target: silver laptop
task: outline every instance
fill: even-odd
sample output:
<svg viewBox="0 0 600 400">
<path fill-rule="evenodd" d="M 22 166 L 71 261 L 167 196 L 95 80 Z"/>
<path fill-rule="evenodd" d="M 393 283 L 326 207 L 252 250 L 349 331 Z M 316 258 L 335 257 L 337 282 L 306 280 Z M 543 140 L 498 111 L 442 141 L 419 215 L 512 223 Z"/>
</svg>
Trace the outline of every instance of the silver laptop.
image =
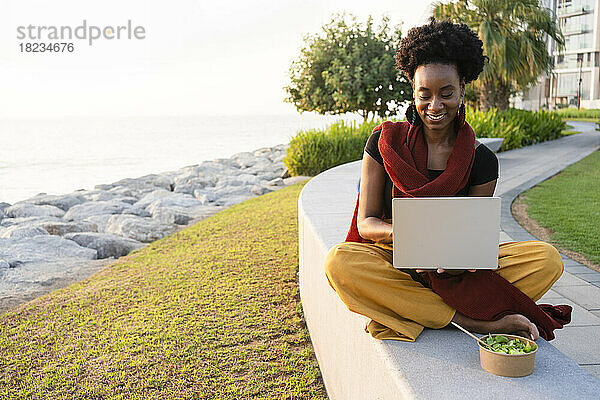
<svg viewBox="0 0 600 400">
<path fill-rule="evenodd" d="M 424 198 L 394 198 L 392 202 L 393 246 L 393 265 L 397 268 L 407 268 L 482 269 L 494 269 L 498 267 L 501 197 L 426 197 Z"/>
</svg>

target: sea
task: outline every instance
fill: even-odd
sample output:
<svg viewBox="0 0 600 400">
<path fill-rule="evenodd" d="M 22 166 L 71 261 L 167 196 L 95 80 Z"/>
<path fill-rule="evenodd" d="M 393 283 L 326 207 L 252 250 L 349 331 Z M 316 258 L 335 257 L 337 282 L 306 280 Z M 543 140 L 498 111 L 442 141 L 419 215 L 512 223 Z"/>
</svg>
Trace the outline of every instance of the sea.
<svg viewBox="0 0 600 400">
<path fill-rule="evenodd" d="M 174 170 L 217 158 L 227 158 L 237 153 L 287 143 L 300 130 L 323 128 L 336 121 L 340 120 L 361 122 L 357 115 L 325 116 L 309 113 L 285 115 L 122 117 L 73 117 L 17 119 L 0 119 L 0 202 L 13 203 L 33 196 L 39 193 L 64 194 L 80 189 L 93 189 L 95 185 L 110 183 L 123 179 Z"/>
</svg>

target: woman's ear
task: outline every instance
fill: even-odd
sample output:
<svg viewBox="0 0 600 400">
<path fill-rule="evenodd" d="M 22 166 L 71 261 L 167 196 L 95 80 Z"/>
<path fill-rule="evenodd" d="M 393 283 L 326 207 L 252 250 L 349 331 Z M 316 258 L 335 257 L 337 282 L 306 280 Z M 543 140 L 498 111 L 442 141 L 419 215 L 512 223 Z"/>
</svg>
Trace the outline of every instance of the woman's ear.
<svg viewBox="0 0 600 400">
<path fill-rule="evenodd" d="M 464 78 L 462 78 L 460 84 L 460 88 L 461 98 L 464 98 L 465 94 L 465 86 L 466 86 Z"/>
</svg>

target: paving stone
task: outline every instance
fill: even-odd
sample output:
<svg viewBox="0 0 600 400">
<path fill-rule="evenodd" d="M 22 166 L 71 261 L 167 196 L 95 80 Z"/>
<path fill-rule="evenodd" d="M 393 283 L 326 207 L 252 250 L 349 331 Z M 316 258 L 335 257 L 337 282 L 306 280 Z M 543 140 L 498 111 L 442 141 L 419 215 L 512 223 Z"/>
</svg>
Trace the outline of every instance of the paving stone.
<svg viewBox="0 0 600 400">
<path fill-rule="evenodd" d="M 553 286 L 554 288 L 570 286 L 581 286 L 590 285 L 585 280 L 581 279 L 570 273 L 565 271 L 559 279 Z"/>
<path fill-rule="evenodd" d="M 585 286 L 569 286 L 555 287 L 554 290 L 558 293 L 587 309 L 600 309 L 600 287 L 593 286 L 587 283 Z"/>
<path fill-rule="evenodd" d="M 565 270 L 570 273 L 574 274 L 585 273 L 589 273 L 593 272 L 597 273 L 597 272 L 586 266 L 580 264 L 578 265 L 565 265 Z"/>
<path fill-rule="evenodd" d="M 596 315 L 582 307 L 567 300 L 565 303 L 571 305 L 573 309 L 571 322 L 567 327 L 584 326 L 597 326 L 597 329 L 600 328 L 600 318 Z"/>
<path fill-rule="evenodd" d="M 591 365 L 583 365 L 582 367 L 588 372 L 597 378 L 600 379 L 600 364 L 593 364 Z"/>
<path fill-rule="evenodd" d="M 577 277 L 590 283 L 596 282 L 600 282 L 600 273 L 593 272 L 595 273 L 583 273 L 573 274 Z"/>
<path fill-rule="evenodd" d="M 600 349 L 600 335 L 598 335 L 599 327 L 595 326 L 572 327 L 568 326 L 555 332 L 556 338 L 550 343 L 562 352 L 569 355 L 569 357 L 579 364 L 600 364 L 600 354 L 597 349 Z"/>
<path fill-rule="evenodd" d="M 554 304 L 554 303 L 558 304 L 560 302 L 564 302 L 568 300 L 563 296 L 550 289 L 550 290 L 543 295 L 537 303 L 544 303 L 549 302 Z"/>
</svg>

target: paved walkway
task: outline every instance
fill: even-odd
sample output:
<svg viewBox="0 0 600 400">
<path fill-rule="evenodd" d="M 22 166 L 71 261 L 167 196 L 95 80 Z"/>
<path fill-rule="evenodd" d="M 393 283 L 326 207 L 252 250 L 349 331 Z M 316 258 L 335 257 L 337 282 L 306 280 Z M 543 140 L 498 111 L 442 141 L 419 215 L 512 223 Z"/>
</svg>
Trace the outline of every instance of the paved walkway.
<svg viewBox="0 0 600 400">
<path fill-rule="evenodd" d="M 572 121 L 568 123 L 582 133 L 565 137 L 560 139 L 497 154 L 500 164 L 500 178 L 494 195 L 502 197 L 502 207 L 501 224 L 503 232 L 501 240 L 531 240 L 535 239 L 514 220 L 510 211 L 510 206 L 515 197 L 527 189 L 552 176 L 569 165 L 576 162 L 600 148 L 600 132 L 596 131 L 597 124 L 593 123 Z M 539 301 L 555 304 L 563 303 L 573 306 L 573 321 L 565 328 L 555 331 L 556 337 L 552 344 L 592 374 L 600 379 L 600 273 L 593 270 L 563 255 L 565 270 L 564 274 L 548 293 Z"/>
</svg>

